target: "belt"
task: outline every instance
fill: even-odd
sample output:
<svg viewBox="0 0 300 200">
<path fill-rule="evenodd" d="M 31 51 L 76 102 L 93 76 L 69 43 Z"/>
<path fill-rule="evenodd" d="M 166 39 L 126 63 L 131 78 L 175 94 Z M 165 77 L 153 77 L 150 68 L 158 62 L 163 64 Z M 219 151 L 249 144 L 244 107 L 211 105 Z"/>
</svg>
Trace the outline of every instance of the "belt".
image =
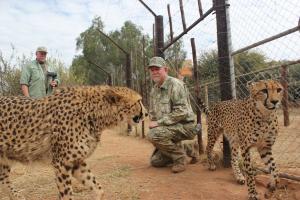
<svg viewBox="0 0 300 200">
<path fill-rule="evenodd" d="M 195 121 L 193 119 L 192 121 L 188 121 L 182 122 L 180 123 L 183 124 L 194 123 Z"/>
</svg>

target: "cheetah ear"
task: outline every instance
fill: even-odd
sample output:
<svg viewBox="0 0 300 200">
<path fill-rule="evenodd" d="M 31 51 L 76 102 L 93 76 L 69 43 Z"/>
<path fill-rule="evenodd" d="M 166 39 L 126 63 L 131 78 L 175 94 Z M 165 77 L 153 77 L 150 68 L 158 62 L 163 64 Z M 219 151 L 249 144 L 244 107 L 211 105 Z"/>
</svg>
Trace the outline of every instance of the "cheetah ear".
<svg viewBox="0 0 300 200">
<path fill-rule="evenodd" d="M 248 81 L 247 83 L 247 87 L 250 92 L 252 91 L 257 82 L 253 81 Z"/>
<path fill-rule="evenodd" d="M 255 82 L 252 81 L 248 81 L 246 84 L 248 89 L 249 89 L 253 86 Z"/>
<path fill-rule="evenodd" d="M 256 92 L 254 90 L 256 82 L 252 81 L 248 81 L 247 83 L 247 87 L 250 94 L 250 96 L 254 94 Z"/>
<path fill-rule="evenodd" d="M 115 104 L 119 102 L 120 102 L 120 101 L 122 98 L 122 96 L 117 93 L 113 90 L 109 88 L 105 91 L 104 98 L 104 99 L 111 104 Z"/>
</svg>

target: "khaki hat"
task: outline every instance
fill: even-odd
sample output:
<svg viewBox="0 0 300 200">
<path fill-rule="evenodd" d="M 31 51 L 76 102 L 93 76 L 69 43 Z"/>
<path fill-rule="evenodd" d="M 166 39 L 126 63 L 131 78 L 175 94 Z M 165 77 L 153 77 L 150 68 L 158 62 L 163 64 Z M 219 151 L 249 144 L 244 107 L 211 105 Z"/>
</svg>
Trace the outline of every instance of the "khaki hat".
<svg viewBox="0 0 300 200">
<path fill-rule="evenodd" d="M 153 66 L 158 67 L 166 67 L 166 63 L 164 59 L 161 57 L 152 57 L 150 60 L 148 67 L 148 68 Z"/>
<path fill-rule="evenodd" d="M 47 54 L 47 48 L 43 46 L 41 46 L 37 48 L 36 51 L 37 52 L 46 52 Z"/>
</svg>

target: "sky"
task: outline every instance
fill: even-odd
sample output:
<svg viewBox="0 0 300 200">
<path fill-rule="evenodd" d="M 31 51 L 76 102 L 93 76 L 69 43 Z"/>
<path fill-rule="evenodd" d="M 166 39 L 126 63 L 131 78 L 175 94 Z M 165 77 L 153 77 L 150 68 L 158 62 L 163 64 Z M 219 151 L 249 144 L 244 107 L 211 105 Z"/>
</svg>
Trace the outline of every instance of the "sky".
<svg viewBox="0 0 300 200">
<path fill-rule="evenodd" d="M 114 30 L 120 29 L 125 21 L 130 20 L 134 23 L 143 28 L 143 33 L 148 34 L 152 37 L 152 27 L 154 22 L 154 18 L 138 0 L 43 0 L 0 0 L 0 50 L 5 57 L 10 57 L 13 45 L 18 56 L 23 54 L 27 56 L 33 55 L 37 46 L 47 46 L 50 56 L 56 57 L 63 61 L 68 67 L 71 63 L 74 56 L 81 53 L 76 48 L 76 38 L 90 26 L 92 19 L 96 16 L 100 16 L 104 24 L 104 31 L 107 33 Z M 267 0 L 229 0 L 230 6 L 230 19 L 233 51 L 253 43 L 297 26 L 300 15 L 300 4 L 299 0 L 287 0 L 283 1 Z M 188 53 L 188 58 L 191 58 L 191 49 L 190 38 L 195 37 L 197 52 L 203 52 L 217 47 L 216 28 L 215 14 L 211 14 L 187 34 L 183 38 L 185 49 Z M 255 49 L 262 52 L 269 58 L 277 60 L 283 59 L 290 60 L 300 59 L 300 31 Z M 182 27 L 178 0 L 143 0 L 156 14 L 164 16 L 164 27 L 165 35 L 169 34 L 169 25 L 167 9 L 167 4 L 170 4 L 174 34 L 175 36 L 182 32 Z M 186 22 L 188 26 L 199 18 L 199 14 L 197 0 L 183 0 Z M 204 14 L 211 6 L 211 0 L 201 0 Z"/>
</svg>

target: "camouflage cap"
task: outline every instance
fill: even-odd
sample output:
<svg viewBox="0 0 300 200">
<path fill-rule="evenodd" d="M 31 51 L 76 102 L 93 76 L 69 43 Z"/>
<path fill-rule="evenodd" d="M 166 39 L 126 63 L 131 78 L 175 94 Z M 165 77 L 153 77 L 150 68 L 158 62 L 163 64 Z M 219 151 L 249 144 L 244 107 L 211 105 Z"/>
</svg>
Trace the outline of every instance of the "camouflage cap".
<svg viewBox="0 0 300 200">
<path fill-rule="evenodd" d="M 165 67 L 166 65 L 166 64 L 165 60 L 161 57 L 152 57 L 150 60 L 148 67 L 148 68 L 153 66 L 158 67 Z"/>
<path fill-rule="evenodd" d="M 47 48 L 43 46 L 41 46 L 37 48 L 36 51 L 37 52 L 46 52 L 47 54 Z"/>
</svg>

